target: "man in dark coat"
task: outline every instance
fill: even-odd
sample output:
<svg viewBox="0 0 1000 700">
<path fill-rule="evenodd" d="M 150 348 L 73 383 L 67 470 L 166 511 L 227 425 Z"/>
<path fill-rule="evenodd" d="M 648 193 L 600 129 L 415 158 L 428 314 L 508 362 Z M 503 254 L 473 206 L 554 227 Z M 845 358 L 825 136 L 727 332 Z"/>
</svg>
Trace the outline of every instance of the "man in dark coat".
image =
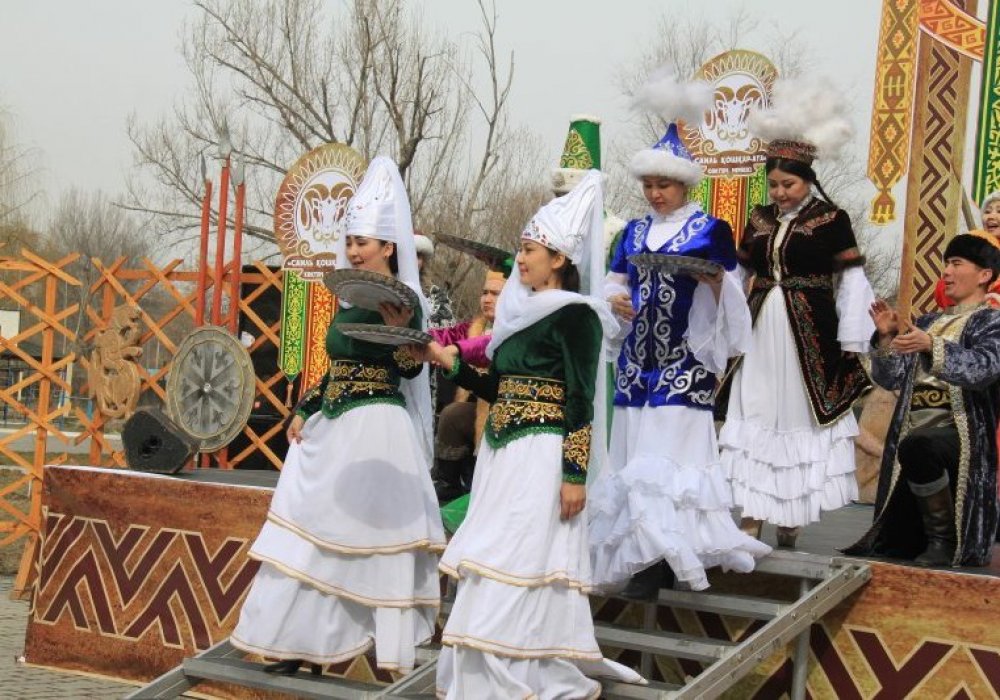
<svg viewBox="0 0 1000 700">
<path fill-rule="evenodd" d="M 926 314 L 911 325 L 881 300 L 874 303 L 870 312 L 877 329 L 873 338 L 872 379 L 886 389 L 899 391 L 899 398 L 886 440 L 873 525 L 858 543 L 843 551 L 849 554 L 911 559 L 923 566 L 981 566 L 989 563 L 998 519 L 997 488 L 997 432 L 1000 398 L 1000 312 L 984 303 L 987 291 L 1000 272 L 1000 252 L 994 242 L 975 234 L 957 235 L 946 248 L 944 279 L 947 294 L 957 303 L 946 311 Z"/>
</svg>

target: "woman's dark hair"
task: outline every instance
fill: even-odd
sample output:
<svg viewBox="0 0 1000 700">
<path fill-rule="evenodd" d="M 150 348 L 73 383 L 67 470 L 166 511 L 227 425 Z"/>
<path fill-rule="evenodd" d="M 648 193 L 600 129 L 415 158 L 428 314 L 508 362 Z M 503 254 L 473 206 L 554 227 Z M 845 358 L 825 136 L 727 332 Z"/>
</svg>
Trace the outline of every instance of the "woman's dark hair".
<svg viewBox="0 0 1000 700">
<path fill-rule="evenodd" d="M 767 157 L 765 164 L 765 170 L 766 174 L 770 174 L 773 170 L 778 169 L 801 178 L 807 182 L 815 186 L 824 199 L 829 203 L 836 206 L 824 190 L 817 177 L 816 173 L 810 165 L 802 161 L 789 158 L 775 157 Z"/>
<path fill-rule="evenodd" d="M 581 279 L 579 271 L 575 264 L 571 262 L 568 256 L 565 256 L 565 263 L 562 267 L 558 269 L 562 290 L 579 293 L 581 286 Z M 550 257 L 554 257 L 560 253 L 547 247 Z"/>
<path fill-rule="evenodd" d="M 398 275 L 399 270 L 398 259 L 398 248 L 394 244 L 394 249 L 389 259 L 389 263 L 390 269 L 393 275 Z M 391 242 L 387 241 L 380 241 L 381 246 L 383 247 Z"/>
</svg>

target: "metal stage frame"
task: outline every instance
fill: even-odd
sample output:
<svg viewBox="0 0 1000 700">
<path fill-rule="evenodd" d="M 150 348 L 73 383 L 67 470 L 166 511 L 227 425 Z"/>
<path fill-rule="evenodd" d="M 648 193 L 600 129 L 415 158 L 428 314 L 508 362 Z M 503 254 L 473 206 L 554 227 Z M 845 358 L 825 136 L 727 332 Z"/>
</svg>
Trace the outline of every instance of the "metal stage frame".
<svg viewBox="0 0 1000 700">
<path fill-rule="evenodd" d="M 791 601 L 756 596 L 664 589 L 656 602 L 643 604 L 643 626 L 631 627 L 601 623 L 595 625 L 596 638 L 604 646 L 641 652 L 640 670 L 648 676 L 655 656 L 689 659 L 708 664 L 700 674 L 688 680 L 683 686 L 655 683 L 643 686 L 619 683 L 605 683 L 602 697 L 614 700 L 687 700 L 717 697 L 766 659 L 795 640 L 792 700 L 802 700 L 806 697 L 809 627 L 871 579 L 870 567 L 864 561 L 794 552 L 778 551 L 759 561 L 754 573 L 745 575 L 748 582 L 760 576 L 789 577 L 798 581 L 799 596 Z M 243 661 L 243 653 L 224 640 L 125 697 L 131 700 L 176 698 L 206 680 L 296 695 L 305 698 L 337 698 L 345 700 L 364 700 L 378 698 L 435 698 L 434 683 L 438 648 L 421 648 L 416 669 L 387 686 L 299 673 L 293 676 L 276 676 L 262 672 L 260 664 Z M 762 627 L 740 643 L 655 630 L 656 610 L 661 607 L 699 611 L 766 621 Z M 451 597 L 443 601 L 442 616 L 450 610 Z"/>
</svg>

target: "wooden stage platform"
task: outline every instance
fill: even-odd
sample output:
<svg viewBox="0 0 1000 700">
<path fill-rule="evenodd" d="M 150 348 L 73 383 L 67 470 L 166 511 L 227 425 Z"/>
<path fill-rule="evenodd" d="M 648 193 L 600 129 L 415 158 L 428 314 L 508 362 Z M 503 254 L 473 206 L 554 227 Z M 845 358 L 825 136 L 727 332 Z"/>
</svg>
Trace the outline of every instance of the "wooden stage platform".
<svg viewBox="0 0 1000 700">
<path fill-rule="evenodd" d="M 42 500 L 46 512 L 38 581 L 25 643 L 28 663 L 141 682 L 148 681 L 228 636 L 256 567 L 245 556 L 264 519 L 277 473 L 209 471 L 173 478 L 120 470 L 62 466 L 46 468 Z M 814 698 L 1000 698 L 1000 550 L 989 569 L 935 571 L 874 561 L 871 582 L 814 625 L 810 634 L 809 695 Z M 824 516 L 823 522 L 805 529 L 799 541 L 803 551 L 829 556 L 856 539 L 871 521 L 871 506 L 850 506 Z M 716 614 L 660 608 L 656 622 L 660 629 L 735 641 L 754 633 L 754 622 Z M 737 698 L 777 698 L 787 691 L 792 678 L 789 649 L 774 654 L 725 696 Z M 636 605 L 614 598 L 593 600 L 596 619 L 626 625 L 636 619 Z M 391 676 L 363 657 L 331 670 L 365 682 L 391 682 Z M 756 595 L 773 595 L 774 590 L 749 591 L 749 577 L 712 573 L 713 589 Z M 666 681 L 696 672 L 698 667 L 672 660 L 654 666 L 653 676 Z M 755 586 L 769 588 L 766 577 L 754 577 Z M 774 530 L 767 527 L 763 538 L 773 544 Z"/>
</svg>

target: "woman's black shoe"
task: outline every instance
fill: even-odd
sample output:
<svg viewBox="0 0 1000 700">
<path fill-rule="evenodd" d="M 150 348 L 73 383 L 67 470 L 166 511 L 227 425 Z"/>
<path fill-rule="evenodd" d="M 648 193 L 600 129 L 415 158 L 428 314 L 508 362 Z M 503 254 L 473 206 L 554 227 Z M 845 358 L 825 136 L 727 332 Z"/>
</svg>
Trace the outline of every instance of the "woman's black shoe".
<svg viewBox="0 0 1000 700">
<path fill-rule="evenodd" d="M 672 572 L 663 560 L 634 575 L 620 595 L 625 598 L 638 601 L 653 602 L 658 598 L 658 594 L 661 587 L 672 584 Z"/>
<path fill-rule="evenodd" d="M 286 675 L 295 675 L 303 662 L 300 658 L 275 662 L 264 666 L 263 671 L 267 673 Z"/>
</svg>

